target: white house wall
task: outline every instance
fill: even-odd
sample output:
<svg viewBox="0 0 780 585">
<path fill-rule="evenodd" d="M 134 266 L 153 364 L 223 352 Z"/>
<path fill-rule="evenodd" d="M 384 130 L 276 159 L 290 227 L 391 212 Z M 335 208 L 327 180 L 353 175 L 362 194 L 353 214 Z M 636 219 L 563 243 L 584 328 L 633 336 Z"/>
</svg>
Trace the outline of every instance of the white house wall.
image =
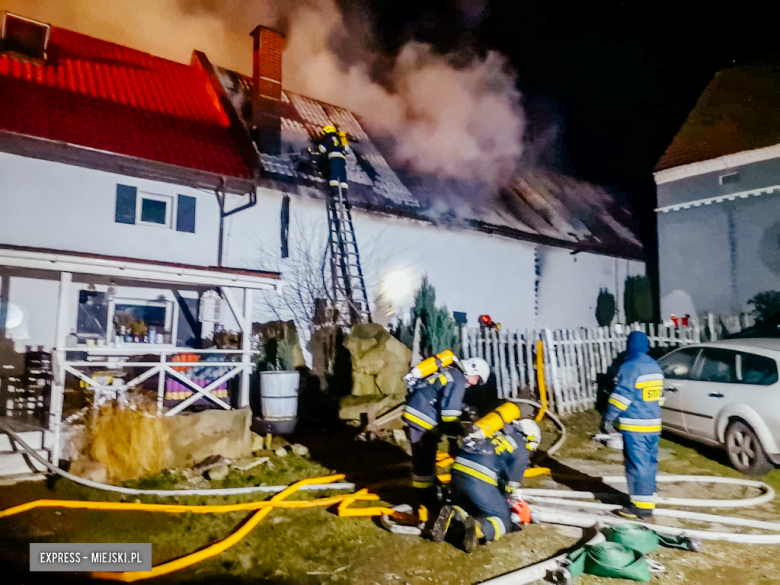
<svg viewBox="0 0 780 585">
<path fill-rule="evenodd" d="M 625 322 L 623 299 L 626 276 L 637 276 L 645 274 L 645 265 L 641 262 L 615 258 L 588 253 L 571 254 L 569 250 L 539 245 L 539 285 L 537 326 L 551 329 L 579 327 L 597 327 L 596 307 L 599 290 L 604 288 L 614 295 L 616 303 L 616 322 Z"/>
<path fill-rule="evenodd" d="M 374 320 L 382 322 L 387 311 L 406 319 L 422 275 L 426 273 L 436 290 L 437 302 L 452 311 L 466 312 L 469 324 L 474 325 L 479 315 L 487 314 L 505 327 L 516 328 L 596 326 L 595 305 L 600 287 L 615 294 L 620 312 L 626 276 L 645 274 L 644 263 L 587 253 L 571 255 L 570 251 L 471 231 L 437 228 L 431 224 L 354 210 L 353 219 L 371 303 L 387 303 L 387 308 L 374 311 Z M 291 259 L 279 260 L 282 193 L 260 189 L 257 207 L 228 218 L 226 256 L 229 265 L 282 271 L 283 278 L 296 264 L 296 255 L 304 247 L 316 262 L 321 259 L 327 237 L 327 215 L 324 201 L 303 196 L 291 196 L 289 242 Z M 255 306 L 255 320 L 276 318 L 269 306 L 274 306 L 281 318 L 292 318 L 273 293 L 263 293 Z M 538 248 L 542 269 L 537 317 L 535 305 L 535 252 Z"/>
<path fill-rule="evenodd" d="M 219 214 L 216 194 L 168 183 L 141 179 L 54 162 L 29 158 L 0 152 L 0 243 L 169 262 L 209 266 L 217 265 L 217 246 L 219 223 Z M 171 197 L 175 203 L 178 194 L 197 198 L 195 233 L 186 233 L 163 227 L 115 223 L 117 184 L 137 187 L 139 194 L 143 192 Z"/>
</svg>

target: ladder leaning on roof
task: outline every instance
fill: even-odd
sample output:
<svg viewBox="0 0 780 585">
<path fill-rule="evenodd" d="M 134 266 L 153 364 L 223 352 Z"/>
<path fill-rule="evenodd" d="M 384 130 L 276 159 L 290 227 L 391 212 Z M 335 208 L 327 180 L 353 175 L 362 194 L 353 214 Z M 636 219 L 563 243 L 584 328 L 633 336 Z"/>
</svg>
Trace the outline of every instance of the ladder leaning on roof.
<svg viewBox="0 0 780 585">
<path fill-rule="evenodd" d="M 328 246 L 325 253 L 330 255 L 331 287 L 326 286 L 331 301 L 339 311 L 342 319 L 346 319 L 349 326 L 364 322 L 371 322 L 370 309 L 349 205 L 344 190 L 339 186 L 338 195 L 327 194 L 327 206 L 329 227 Z"/>
</svg>

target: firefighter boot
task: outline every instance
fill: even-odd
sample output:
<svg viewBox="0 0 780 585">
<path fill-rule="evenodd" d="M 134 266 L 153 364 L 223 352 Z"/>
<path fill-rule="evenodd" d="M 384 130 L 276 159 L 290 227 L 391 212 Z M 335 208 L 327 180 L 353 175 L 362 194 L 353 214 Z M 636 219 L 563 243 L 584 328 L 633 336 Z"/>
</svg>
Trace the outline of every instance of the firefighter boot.
<svg viewBox="0 0 780 585">
<path fill-rule="evenodd" d="M 470 553 L 476 549 L 480 541 L 484 536 L 479 523 L 473 517 L 469 516 L 464 520 L 464 535 L 462 544 L 465 552 Z"/>
<path fill-rule="evenodd" d="M 435 542 L 440 543 L 444 541 L 452 521 L 455 515 L 455 511 L 451 505 L 444 505 L 441 509 L 432 526 L 430 532 L 430 539 Z"/>
</svg>

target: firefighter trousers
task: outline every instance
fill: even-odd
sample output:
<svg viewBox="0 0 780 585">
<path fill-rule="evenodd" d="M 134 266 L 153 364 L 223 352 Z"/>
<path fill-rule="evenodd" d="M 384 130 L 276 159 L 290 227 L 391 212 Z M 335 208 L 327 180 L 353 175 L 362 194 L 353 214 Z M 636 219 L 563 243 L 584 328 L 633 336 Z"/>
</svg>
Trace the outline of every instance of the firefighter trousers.
<svg viewBox="0 0 780 585">
<path fill-rule="evenodd" d="M 623 431 L 624 458 L 628 490 L 632 505 L 642 510 L 651 511 L 655 508 L 656 492 L 656 476 L 658 468 L 658 453 L 660 438 L 660 433 L 648 433 Z"/>
<path fill-rule="evenodd" d="M 438 493 L 436 485 L 436 456 L 439 439 L 438 433 L 434 430 L 423 430 L 408 426 L 408 432 L 412 450 L 413 482 L 414 491 L 417 499 L 417 504 L 425 506 L 431 514 L 437 513 L 438 503 Z"/>
<path fill-rule="evenodd" d="M 348 189 L 346 170 L 346 162 L 345 158 L 335 157 L 329 160 L 329 192 L 334 196 L 338 196 L 340 187 L 342 191 Z"/>
<path fill-rule="evenodd" d="M 497 486 L 465 474 L 453 469 L 451 482 L 452 494 L 452 501 L 458 513 L 462 515 L 462 511 L 472 516 L 480 525 L 486 541 L 497 540 L 512 529 L 510 507 L 505 497 Z"/>
</svg>

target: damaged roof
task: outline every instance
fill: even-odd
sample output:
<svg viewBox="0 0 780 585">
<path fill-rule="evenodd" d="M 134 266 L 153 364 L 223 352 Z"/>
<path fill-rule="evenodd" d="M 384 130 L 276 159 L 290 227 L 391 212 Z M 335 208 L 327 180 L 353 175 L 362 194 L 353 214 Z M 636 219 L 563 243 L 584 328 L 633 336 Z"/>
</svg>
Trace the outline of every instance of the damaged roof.
<svg viewBox="0 0 780 585">
<path fill-rule="evenodd" d="M 47 58 L 41 62 L 30 61 L 16 54 L 0 53 L 0 128 L 10 143 L 14 134 L 106 152 L 220 176 L 248 180 L 253 179 L 253 170 L 245 161 L 229 132 L 229 120 L 203 70 L 197 66 L 182 64 L 113 43 L 57 27 L 51 27 Z"/>
<path fill-rule="evenodd" d="M 656 165 L 655 172 L 680 166 L 709 160 L 741 152 L 780 144 L 780 118 L 776 115 L 780 107 L 780 65 L 753 65 L 726 69 L 717 73 L 704 91 L 683 125 Z"/>
<path fill-rule="evenodd" d="M 431 177 L 412 177 L 391 166 L 351 111 L 287 91 L 282 91 L 281 118 L 282 151 L 279 156 L 257 151 L 249 139 L 252 81 L 248 77 L 212 65 L 204 55 L 196 51 L 189 66 L 61 28 L 52 27 L 46 60 L 36 63 L 13 54 L 0 54 L 0 140 L 4 151 L 134 175 L 244 193 L 259 184 L 282 190 L 324 197 L 324 180 L 304 150 L 325 124 L 334 123 L 349 134 L 353 151 L 346 162 L 352 204 L 363 209 L 453 226 L 460 226 L 523 240 L 629 258 L 642 258 L 642 245 L 635 235 L 636 222 L 607 189 L 540 168 L 527 168 L 503 191 L 476 196 L 471 186 Z"/>
<path fill-rule="evenodd" d="M 466 184 L 429 177 L 412 177 L 392 168 L 361 125 L 355 115 L 346 109 L 282 90 L 281 125 L 282 150 L 278 155 L 259 153 L 262 173 L 268 186 L 288 191 L 314 193 L 324 198 L 324 181 L 305 152 L 312 138 L 320 136 L 323 125 L 334 124 L 349 134 L 352 153 L 348 155 L 347 170 L 351 201 L 356 207 L 431 221 L 437 224 L 460 225 L 519 239 L 641 260 L 643 246 L 635 234 L 636 218 L 617 203 L 614 196 L 605 188 L 572 178 L 545 168 L 533 167 L 521 170 L 515 180 L 498 194 L 490 193 L 476 197 Z M 214 67 L 215 74 L 235 112 L 249 133 L 252 119 L 251 78 L 220 67 Z"/>
</svg>

